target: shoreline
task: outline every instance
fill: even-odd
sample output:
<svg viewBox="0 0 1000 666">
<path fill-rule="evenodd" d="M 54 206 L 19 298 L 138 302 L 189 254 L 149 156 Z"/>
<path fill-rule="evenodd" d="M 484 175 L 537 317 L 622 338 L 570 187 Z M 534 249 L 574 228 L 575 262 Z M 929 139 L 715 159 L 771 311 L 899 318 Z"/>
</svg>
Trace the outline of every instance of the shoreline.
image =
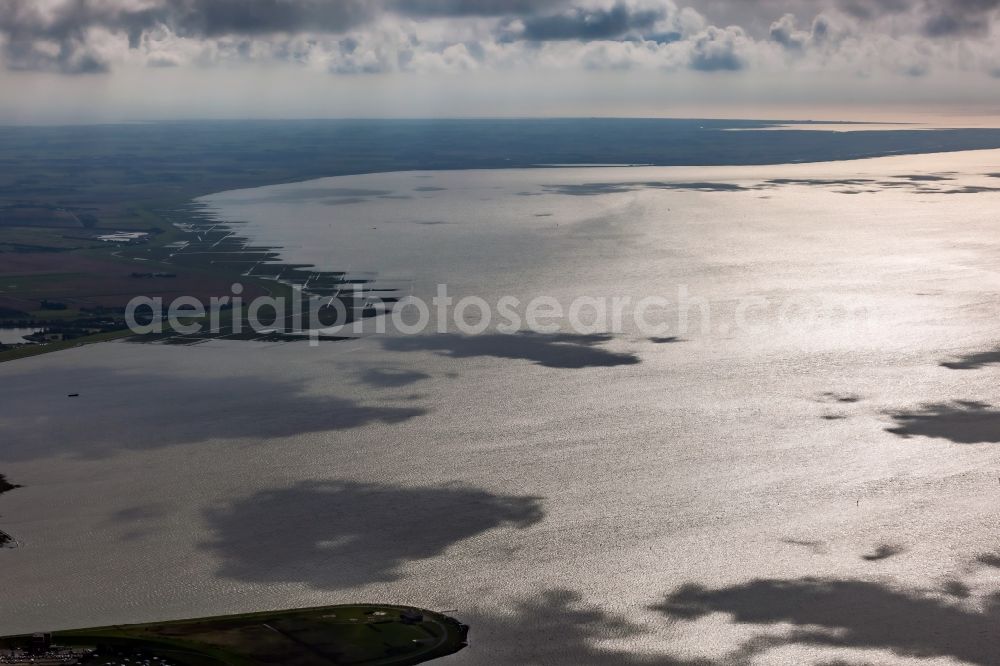
<svg viewBox="0 0 1000 666">
<path fill-rule="evenodd" d="M 997 554 L 991 531 L 997 476 L 989 473 L 995 442 L 972 443 L 960 425 L 968 417 L 996 422 L 996 365 L 960 371 L 940 364 L 995 349 L 995 308 L 986 274 L 1000 255 L 994 219 L 996 194 L 915 194 L 911 185 L 876 194 L 840 195 L 840 186 L 791 184 L 764 191 L 711 192 L 650 190 L 593 197 L 503 197 L 435 219 L 415 201 L 385 206 L 403 218 L 458 220 L 490 232 L 539 229 L 516 247 L 494 243 L 488 256 L 461 257 L 446 240 L 463 227 L 386 226 L 363 233 L 386 242 L 384 257 L 416 255 L 411 239 L 425 239 L 450 260 L 432 268 L 470 275 L 464 285 L 502 290 L 534 285 L 566 293 L 594 293 L 594 285 L 637 296 L 689 280 L 694 293 L 725 300 L 741 293 L 825 294 L 872 299 L 872 329 L 776 329 L 776 335 L 733 335 L 660 344 L 632 334 L 592 345 L 490 346 L 452 336 L 395 341 L 375 337 L 311 352 L 303 345 L 203 345 L 194 350 L 111 344 L 0 369 L 11 379 L 9 469 L 13 481 L 44 477 L 46 487 L 8 497 L 2 513 L 15 514 L 22 549 L 3 553 L 12 600 L 1 616 L 12 632 L 319 604 L 340 599 L 392 600 L 460 609 L 476 629 L 471 663 L 520 663 L 508 650 L 544 655 L 571 609 L 593 607 L 651 629 L 642 655 L 719 637 L 720 652 L 766 629 L 722 617 L 668 627 L 657 606 L 680 589 L 721 590 L 694 602 L 761 578 L 809 595 L 808 575 L 854 585 L 877 577 L 908 594 L 927 588 L 929 571 L 969 586 L 969 604 L 988 599 L 993 568 L 976 565 L 980 556 Z M 837 180 L 874 169 L 878 180 L 923 171 L 990 172 L 1000 155 L 994 154 L 742 171 L 752 176 Z M 501 184 L 499 173 L 454 182 L 433 207 L 479 200 L 480 189 L 460 192 L 460 183 Z M 593 171 L 564 179 L 533 171 L 538 188 L 599 180 Z M 551 562 L 567 562 L 583 574 L 552 578 Z M 719 181 L 724 172 L 701 172 L 703 179 L 672 171 L 672 180 Z M 822 611 L 806 597 L 774 607 Z M 934 186 L 953 190 L 978 181 L 957 176 Z M 564 252 L 532 254 L 533 247 L 562 240 Z M 576 348 L 585 368 L 559 363 Z M 879 560 L 883 543 L 907 550 Z M 117 583 L 99 598 L 92 589 L 106 579 Z M 560 212 L 555 220 L 532 216 L 547 209 Z M 635 182 L 631 171 L 606 181 Z M 552 586 L 569 590 L 564 596 L 545 596 Z M 271 209 L 275 222 L 295 215 Z M 518 177 L 504 191 L 524 191 Z M 629 353 L 640 362 L 618 364 Z"/>
<path fill-rule="evenodd" d="M 332 269 L 316 270 L 311 263 L 300 263 L 297 257 L 283 255 L 281 245 L 258 245 L 239 228 L 246 222 L 226 218 L 211 199 L 264 190 L 293 191 L 306 185 L 346 179 L 431 174 L 534 171 L 543 170 L 574 173 L 599 169 L 608 182 L 585 186 L 566 186 L 564 194 L 599 194 L 647 187 L 711 192 L 768 191 L 779 187 L 844 184 L 843 195 L 871 191 L 872 186 L 887 190 L 888 186 L 908 188 L 915 193 L 970 193 L 1000 190 L 1000 179 L 995 172 L 982 175 L 992 180 L 966 189 L 949 189 L 950 176 L 923 175 L 926 164 L 914 169 L 914 158 L 926 156 L 935 162 L 954 162 L 957 156 L 996 155 L 1000 170 L 1000 148 L 986 148 L 971 150 L 919 153 L 816 162 L 763 165 L 676 166 L 634 165 L 576 165 L 491 168 L 383 171 L 331 176 L 227 190 L 200 196 L 161 215 L 173 231 L 127 257 L 134 266 L 163 268 L 167 270 L 211 270 L 228 274 L 228 280 L 247 282 L 272 297 L 289 297 L 296 289 L 308 296 L 339 299 L 353 314 L 348 321 L 377 314 L 363 313 L 365 301 L 342 295 L 345 288 L 357 283 L 347 271 Z M 235 334 L 227 328 L 215 333 L 187 337 L 169 331 L 159 334 L 137 334 L 125 328 L 58 342 L 22 346 L 0 352 L 0 363 L 103 342 L 123 339 L 135 342 L 195 344 L 213 339 L 256 340 L 267 342 L 294 342 L 303 340 L 303 335 L 274 332 Z M 896 183 L 883 180 L 894 170 L 921 172 L 915 175 L 898 176 Z M 371 292 L 378 291 L 378 277 L 363 280 Z M 820 173 L 837 173 L 842 180 L 808 177 Z M 391 305 L 399 296 L 390 294 L 381 298 Z M 342 336 L 319 336 L 322 341 L 339 341 Z"/>
<path fill-rule="evenodd" d="M 18 544 L 17 540 L 11 535 L 0 529 L 0 548 L 16 548 Z M 22 486 L 15 484 L 9 482 L 3 474 L 0 474 L 0 495 L 22 487 Z"/>
<path fill-rule="evenodd" d="M 350 664 L 388 666 L 411 666 L 461 652 L 468 644 L 468 626 L 444 614 L 416 607 L 384 604 L 341 604 L 326 606 L 246 613 L 137 624 L 126 624 L 82 629 L 62 630 L 41 634 L 19 634 L 0 637 L 0 646 L 28 655 L 32 646 L 41 638 L 50 654 L 67 656 L 65 663 L 84 663 L 90 654 L 113 652 L 122 658 L 140 656 L 182 661 L 269 662 L 279 651 L 283 657 L 310 663 L 340 663 L 344 654 L 350 654 Z"/>
<path fill-rule="evenodd" d="M 197 231 L 205 231 L 205 219 L 192 211 L 199 201 L 223 193 L 266 187 L 299 184 L 322 179 L 400 173 L 554 168 L 587 169 L 596 164 L 623 165 L 610 168 L 700 172 L 704 170 L 744 171 L 842 163 L 862 164 L 867 161 L 920 155 L 932 160 L 937 156 L 1000 149 L 1000 131 L 989 128 L 892 129 L 864 131 L 864 143 L 824 128 L 829 125 L 866 127 L 863 123 L 801 122 L 789 129 L 787 120 L 667 119 L 546 119 L 538 120 L 496 120 L 377 122 L 343 121 L 156 123 L 140 126 L 104 126 L 94 131 L 111 137 L 105 161 L 123 150 L 134 151 L 134 142 L 153 132 L 159 141 L 168 136 L 175 140 L 153 148 L 167 152 L 153 163 L 145 164 L 153 153 L 130 154 L 148 169 L 136 187 L 131 170 L 114 165 L 92 185 L 86 208 L 75 194 L 74 172 L 55 172 L 45 193 L 34 194 L 0 180 L 0 210 L 29 206 L 66 212 L 86 221 L 83 236 L 129 229 L 146 232 L 149 243 L 116 247 L 58 235 L 42 224 L 40 239 L 50 238 L 57 255 L 49 255 L 37 277 L 60 271 L 51 259 L 67 257 L 90 261 L 110 279 L 116 271 L 153 274 L 172 272 L 178 265 L 170 259 L 169 246 L 191 239 L 179 226 L 190 225 Z M 0 311 L 5 322 L 62 317 L 69 341 L 0 351 L 0 362 L 126 337 L 116 305 L 93 315 L 73 312 L 74 304 L 93 300 L 86 290 L 68 296 L 57 282 L 31 298 L 71 304 L 69 313 Z M 290 272 L 282 285 L 272 275 L 252 276 L 232 265 L 224 267 L 205 257 L 186 262 L 187 290 L 224 293 L 224 284 L 244 277 L 265 295 L 278 296 L 302 282 L 302 273 Z M 427 137 L 416 131 L 439 132 L 450 130 L 472 139 L 491 129 L 504 148 L 488 158 L 462 148 L 456 153 L 435 154 L 416 149 Z M 198 140 L 207 151 L 218 142 L 220 166 L 200 172 L 187 153 L 165 166 L 164 158 Z M 247 131 L 263 139 L 275 155 L 262 164 L 258 152 L 238 161 L 239 150 L 224 141 Z M 118 286 L 135 296 L 173 290 L 177 285 L 161 277 L 141 282 L 118 276 Z M 357 130 L 377 127 L 396 128 L 401 142 L 391 160 L 373 148 L 386 139 Z M 776 129 L 809 134 L 812 138 L 796 152 L 784 147 L 777 152 L 771 136 Z M 597 144 L 568 153 L 566 141 L 585 129 L 599 128 L 610 133 Z M 65 128 L 27 128 L 25 137 L 0 130 L 0 146 L 26 141 L 32 133 L 63 135 Z M 340 156 L 321 152 L 311 161 L 293 151 L 316 151 L 328 141 L 339 142 L 346 151 Z M 691 152 L 691 138 L 722 137 L 714 153 Z M 655 127 L 666 132 L 651 142 L 636 143 L 633 130 Z M 93 157 L 71 143 L 67 164 Z M 43 152 L 33 157 L 33 168 L 44 168 L 52 158 Z M 288 129 L 316 132 L 316 141 L 300 146 L 304 138 Z M 21 258 L 42 248 L 24 244 L 15 248 Z M 95 278 L 86 266 L 78 270 L 87 284 Z M 240 237 L 234 222 L 224 222 L 234 240 Z M 0 252 L 7 232 L 18 228 L 0 226 Z M 246 253 L 276 249 L 246 247 Z M 8 301 L 20 293 L 17 289 L 7 292 Z M 610 140 L 620 136 L 625 143 Z"/>
</svg>

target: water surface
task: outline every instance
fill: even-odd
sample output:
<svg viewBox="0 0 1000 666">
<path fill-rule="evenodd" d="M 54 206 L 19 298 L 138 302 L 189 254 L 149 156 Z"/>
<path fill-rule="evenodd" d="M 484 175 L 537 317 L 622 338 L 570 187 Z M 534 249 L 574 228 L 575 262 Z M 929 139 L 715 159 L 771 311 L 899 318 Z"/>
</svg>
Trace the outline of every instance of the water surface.
<svg viewBox="0 0 1000 666">
<path fill-rule="evenodd" d="M 467 338 L 453 329 L 424 336 L 375 336 L 327 345 L 216 342 L 190 347 L 106 343 L 3 364 L 0 464 L 9 479 L 26 487 L 4 495 L 0 525 L 22 544 L 2 554 L 0 626 L 11 632 L 364 600 L 406 603 L 450 611 L 472 625 L 472 647 L 449 660 L 469 664 L 995 663 L 996 589 L 1000 404 L 996 320 L 1000 232 L 995 224 L 1000 153 L 986 152 L 774 167 L 550 169 L 373 174 L 222 193 L 202 201 L 256 242 L 282 245 L 284 259 L 411 281 L 413 294 L 428 296 L 443 282 L 457 295 L 575 298 L 688 294 L 710 305 L 710 321 L 649 337 L 627 321 L 619 333 Z M 869 314 L 818 324 L 809 304 L 819 300 Z M 753 329 L 737 326 L 737 307 L 749 296 L 774 304 L 743 313 Z"/>
</svg>

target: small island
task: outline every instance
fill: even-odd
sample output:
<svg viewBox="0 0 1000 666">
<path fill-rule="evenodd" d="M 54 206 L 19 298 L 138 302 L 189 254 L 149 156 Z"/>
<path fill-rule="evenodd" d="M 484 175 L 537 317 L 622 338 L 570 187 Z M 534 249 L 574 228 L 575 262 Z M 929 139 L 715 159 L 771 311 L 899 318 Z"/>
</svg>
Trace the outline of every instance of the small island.
<svg viewBox="0 0 1000 666">
<path fill-rule="evenodd" d="M 0 474 L 0 494 L 19 488 L 20 486 L 9 482 L 3 474 Z M 0 548 L 7 547 L 16 544 L 16 543 L 12 537 L 4 531 L 0 530 Z"/>
<path fill-rule="evenodd" d="M 157 623 L 126 625 L 0 637 L 0 661 L 9 653 L 12 658 L 33 659 L 36 664 L 50 659 L 62 664 L 105 664 L 126 662 L 187 665 L 191 666 L 216 665 L 248 666 L 279 663 L 306 666 L 350 665 L 359 666 L 407 666 L 450 655 L 466 647 L 468 627 L 454 619 L 439 613 L 412 607 L 391 605 L 337 605 L 324 607 L 223 616 Z"/>
<path fill-rule="evenodd" d="M 10 483 L 3 474 L 0 474 L 0 494 L 13 490 L 21 486 Z"/>
</svg>

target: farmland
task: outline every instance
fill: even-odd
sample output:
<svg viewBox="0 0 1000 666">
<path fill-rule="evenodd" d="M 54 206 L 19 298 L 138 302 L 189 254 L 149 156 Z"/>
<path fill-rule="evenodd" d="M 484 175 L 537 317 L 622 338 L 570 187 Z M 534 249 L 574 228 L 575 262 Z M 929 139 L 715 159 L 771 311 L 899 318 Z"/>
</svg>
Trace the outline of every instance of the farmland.
<svg viewBox="0 0 1000 666">
<path fill-rule="evenodd" d="M 44 653 L 57 659 L 71 651 L 70 663 L 113 663 L 143 660 L 192 666 L 212 665 L 249 666 L 278 663 L 299 666 L 353 665 L 360 666 L 405 666 L 420 663 L 457 652 L 466 646 L 467 628 L 456 620 L 435 612 L 404 606 L 370 605 L 340 605 L 325 607 L 224 616 L 146 624 L 125 625 L 56 632 L 44 636 Z M 0 647 L 28 656 L 32 644 L 32 635 L 0 637 Z M 36 646 L 36 661 L 44 657 Z"/>
</svg>

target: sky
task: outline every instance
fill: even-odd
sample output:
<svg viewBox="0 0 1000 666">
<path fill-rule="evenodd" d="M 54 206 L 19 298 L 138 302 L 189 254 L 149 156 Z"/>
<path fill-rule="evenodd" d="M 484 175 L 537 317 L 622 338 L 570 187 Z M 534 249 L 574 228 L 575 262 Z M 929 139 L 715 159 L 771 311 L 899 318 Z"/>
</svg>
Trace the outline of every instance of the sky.
<svg viewBox="0 0 1000 666">
<path fill-rule="evenodd" d="M 436 117 L 589 116 L 760 118 L 924 121 L 958 125 L 995 124 L 1000 115 L 1000 43 L 996 39 L 1000 0 L 0 0 L 0 123 L 104 122 L 199 118 Z"/>
</svg>

